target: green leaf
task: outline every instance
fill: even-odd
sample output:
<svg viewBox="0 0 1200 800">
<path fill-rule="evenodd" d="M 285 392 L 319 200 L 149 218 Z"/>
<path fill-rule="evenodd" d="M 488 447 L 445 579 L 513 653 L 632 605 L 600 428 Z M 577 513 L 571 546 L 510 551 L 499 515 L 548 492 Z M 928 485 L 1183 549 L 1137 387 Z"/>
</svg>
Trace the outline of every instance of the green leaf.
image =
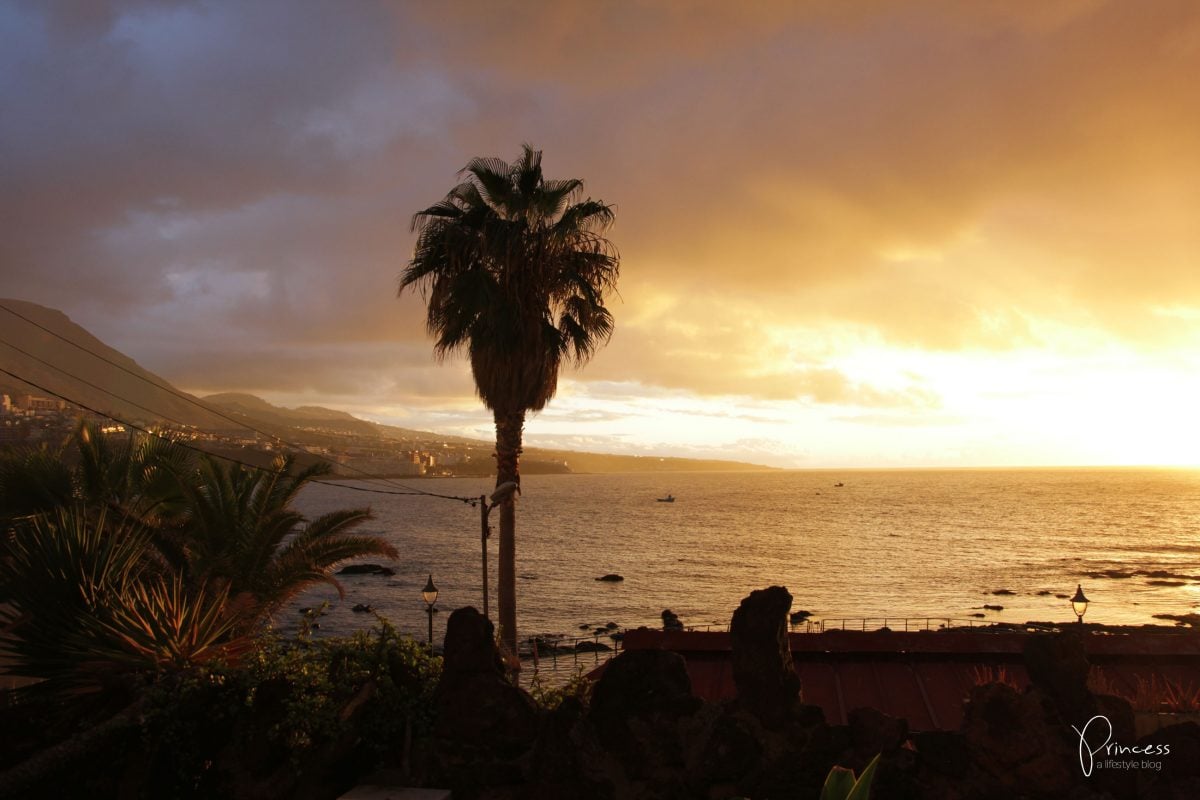
<svg viewBox="0 0 1200 800">
<path fill-rule="evenodd" d="M 829 772 L 821 793 L 820 800 L 846 800 L 855 787 L 855 777 L 852 770 L 836 765 Z"/>
</svg>

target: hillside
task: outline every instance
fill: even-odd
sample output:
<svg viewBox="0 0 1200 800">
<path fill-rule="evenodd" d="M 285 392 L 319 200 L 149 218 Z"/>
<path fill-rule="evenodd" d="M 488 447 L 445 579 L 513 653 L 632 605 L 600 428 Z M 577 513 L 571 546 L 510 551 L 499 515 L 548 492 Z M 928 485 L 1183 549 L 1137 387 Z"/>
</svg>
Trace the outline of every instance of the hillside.
<svg viewBox="0 0 1200 800">
<path fill-rule="evenodd" d="M 59 311 L 20 300 L 0 299 L 0 367 L 25 379 L 28 383 L 0 372 L 0 392 L 15 397 L 26 394 L 46 396 L 55 393 L 71 398 L 79 404 L 129 420 L 147 422 L 164 419 L 209 430 L 228 429 L 231 423 L 201 409 L 197 398 L 178 391 L 164 379 L 142 368 L 132 359 L 107 345 Z M 194 402 L 175 396 L 173 392 L 183 395 Z"/>
<path fill-rule="evenodd" d="M 20 378 L 0 373 L 0 392 L 15 398 L 28 394 L 43 396 L 60 395 L 90 409 L 141 424 L 163 421 L 241 437 L 255 430 L 315 452 L 354 454 L 352 458 L 372 472 L 388 472 L 403 453 L 434 448 L 454 451 L 458 457 L 454 471 L 484 474 L 491 470 L 493 442 L 384 425 L 359 418 L 343 411 L 315 406 L 285 408 L 246 393 L 222 393 L 199 398 L 174 388 L 167 380 L 140 367 L 133 359 L 105 344 L 60 311 L 14 299 L 0 299 L 0 367 Z M 619 455 L 529 447 L 522 458 L 527 472 L 621 472 L 764 469 L 756 465 L 727 461 Z"/>
</svg>

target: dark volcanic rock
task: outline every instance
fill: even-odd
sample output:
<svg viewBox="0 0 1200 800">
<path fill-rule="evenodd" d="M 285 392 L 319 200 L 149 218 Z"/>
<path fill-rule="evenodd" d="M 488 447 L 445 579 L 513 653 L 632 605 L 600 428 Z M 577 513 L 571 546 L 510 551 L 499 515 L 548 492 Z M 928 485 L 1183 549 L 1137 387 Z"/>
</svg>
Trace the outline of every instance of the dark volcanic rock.
<svg viewBox="0 0 1200 800">
<path fill-rule="evenodd" d="M 770 726 L 780 722 L 799 704 L 801 684 L 793 665 L 788 641 L 787 616 L 793 598 L 785 587 L 773 586 L 765 589 L 754 591 L 744 599 L 733 615 L 730 632 L 732 651 L 732 669 L 740 703 Z"/>
<path fill-rule="evenodd" d="M 703 703 L 693 695 L 684 659 L 676 653 L 659 650 L 636 650 L 623 653 L 608 664 L 595 688 L 588 717 L 595 730 L 599 743 L 622 764 L 625 774 L 633 779 L 662 778 L 665 773 L 674 774 L 677 781 L 683 780 L 683 759 L 680 735 L 681 722 L 696 712 Z"/>
<path fill-rule="evenodd" d="M 1024 658 L 1030 681 L 1054 706 L 1064 723 L 1081 726 L 1096 713 L 1096 703 L 1087 686 L 1090 665 L 1086 657 L 1082 638 L 1077 632 L 1067 631 L 1061 633 L 1031 636 L 1024 646 Z"/>
<path fill-rule="evenodd" d="M 624 580 L 623 576 L 613 573 L 615 574 L 607 574 L 603 576 L 595 578 L 596 581 L 611 582 L 619 582 Z"/>
<path fill-rule="evenodd" d="M 963 732 L 970 758 L 969 773 L 961 785 L 962 796 L 970 798 L 1063 797 L 1079 782 L 1081 775 L 1077 752 L 1070 747 L 1057 720 L 1048 719 L 1044 707 L 1035 693 L 1020 693 L 1005 684 L 992 683 L 973 687 L 966 705 Z"/>
<path fill-rule="evenodd" d="M 472 607 L 456 609 L 449 617 L 445 641 L 443 671 L 434 699 L 436 719 L 434 734 L 435 773 L 442 779 L 448 781 L 456 796 L 461 792 L 468 796 L 482 786 L 494 787 L 519 784 L 522 780 L 522 758 L 537 739 L 539 722 L 536 704 L 528 693 L 509 682 L 505 675 L 503 661 L 495 644 L 493 624 Z"/>
<path fill-rule="evenodd" d="M 908 725 L 906 720 L 894 717 L 872 708 L 857 708 L 848 713 L 849 730 L 852 743 L 857 752 L 868 759 L 876 753 L 893 751 L 901 747 L 908 737 Z"/>
<path fill-rule="evenodd" d="M 387 576 L 395 576 L 396 570 L 378 564 L 370 563 L 363 564 L 353 564 L 345 566 L 336 573 L 342 575 L 356 575 L 373 574 Z"/>
</svg>

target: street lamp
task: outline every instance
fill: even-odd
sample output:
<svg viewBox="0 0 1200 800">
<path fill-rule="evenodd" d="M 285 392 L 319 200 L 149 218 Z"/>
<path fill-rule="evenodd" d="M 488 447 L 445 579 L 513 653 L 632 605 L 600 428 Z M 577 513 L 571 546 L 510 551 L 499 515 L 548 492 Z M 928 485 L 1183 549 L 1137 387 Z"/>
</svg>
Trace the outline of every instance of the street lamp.
<svg viewBox="0 0 1200 800">
<path fill-rule="evenodd" d="M 1074 612 L 1078 618 L 1078 623 L 1082 624 L 1084 615 L 1086 611 L 1089 601 L 1082 591 L 1081 584 L 1077 584 L 1077 591 L 1070 601 Z"/>
<path fill-rule="evenodd" d="M 489 585 L 487 559 L 487 544 L 491 531 L 488 520 L 491 510 L 509 498 L 518 488 L 518 483 L 510 481 L 497 486 L 490 498 L 484 495 L 480 496 L 479 501 L 481 513 L 482 576 L 483 596 L 483 614 L 485 618 L 490 618 L 489 611 Z"/>
<path fill-rule="evenodd" d="M 432 580 L 432 575 L 430 574 L 426 585 L 422 590 L 422 596 L 427 606 L 426 612 L 428 616 L 428 630 L 429 644 L 431 651 L 433 646 L 433 619 L 434 607 L 438 594 L 438 590 Z"/>
</svg>

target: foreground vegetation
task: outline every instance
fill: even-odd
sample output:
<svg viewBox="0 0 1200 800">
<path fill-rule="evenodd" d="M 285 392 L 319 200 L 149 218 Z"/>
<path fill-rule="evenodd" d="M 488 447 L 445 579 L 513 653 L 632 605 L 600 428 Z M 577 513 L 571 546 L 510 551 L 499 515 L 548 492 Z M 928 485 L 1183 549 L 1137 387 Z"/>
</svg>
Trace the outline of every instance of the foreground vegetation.
<svg viewBox="0 0 1200 800">
<path fill-rule="evenodd" d="M 316 581 L 338 585 L 331 571 L 340 562 L 366 555 L 396 559 L 396 548 L 378 538 L 353 532 L 370 514 L 368 509 L 347 509 L 308 519 L 291 506 L 305 484 L 328 471 L 321 465 L 299 469 L 286 455 L 265 469 L 223 462 L 158 437 L 110 437 L 82 424 L 62 446 L 11 451 L 0 457 L 0 660 L 4 673 L 26 685 L 4 695 L 5 737 L 0 797 L 47 779 L 74 781 L 79 789 L 121 778 L 123 795 L 138 796 L 129 786 L 155 786 L 154 796 L 211 794 L 202 788 L 251 767 L 267 775 L 275 757 L 295 759 L 347 736 L 356 741 L 377 726 L 400 724 L 418 738 L 428 721 L 425 699 L 437 677 L 437 662 L 382 622 L 378 631 L 345 640 L 280 642 L 270 634 L 269 619 L 283 604 Z M 226 751 L 236 754 L 237 769 L 221 763 Z M 144 754 L 137 759 L 118 757 L 123 747 Z M 370 697 L 370 712 L 356 711 Z"/>
<path fill-rule="evenodd" d="M 10 693 L 0 716 L 4 739 L 0 767 L 0 797 L 25 796 L 168 798 L 336 797 L 377 766 L 388 766 L 407 772 L 423 762 L 433 724 L 432 700 L 442 661 L 383 621 L 375 629 L 346 638 L 280 640 L 266 634 L 234 664 L 214 660 L 200 666 L 149 676 L 130 705 L 108 693 L 70 702 L 40 694 Z"/>
</svg>

